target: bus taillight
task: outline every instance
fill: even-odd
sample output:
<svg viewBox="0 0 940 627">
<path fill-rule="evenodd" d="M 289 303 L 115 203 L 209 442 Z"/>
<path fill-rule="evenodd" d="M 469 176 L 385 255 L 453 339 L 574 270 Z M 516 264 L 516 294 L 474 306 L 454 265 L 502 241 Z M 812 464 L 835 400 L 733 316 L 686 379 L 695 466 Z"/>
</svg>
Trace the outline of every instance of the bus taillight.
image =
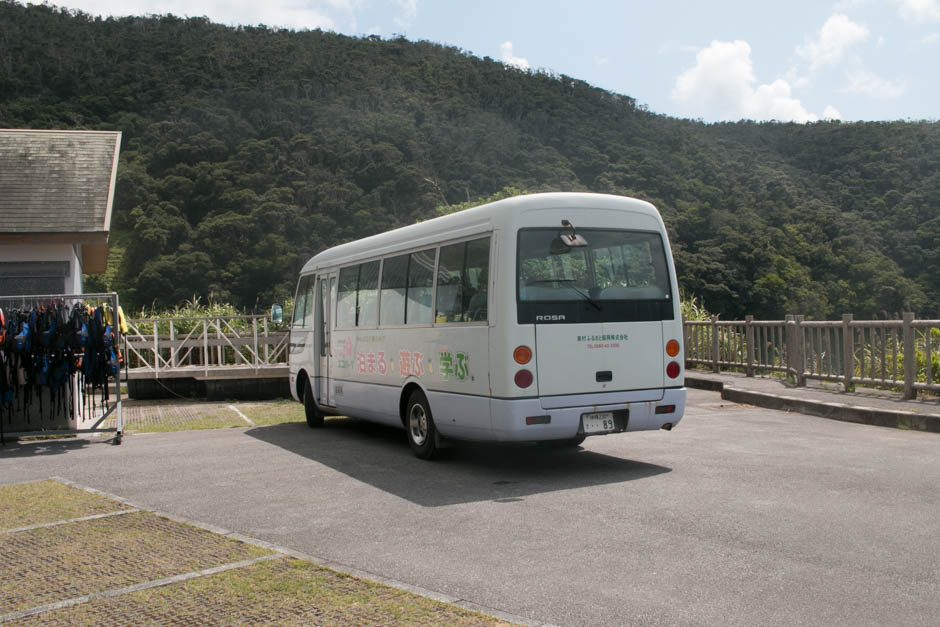
<svg viewBox="0 0 940 627">
<path fill-rule="evenodd" d="M 521 365 L 525 365 L 531 360 L 532 356 L 532 352 L 530 348 L 523 345 L 519 345 L 513 352 L 513 357 L 516 362 Z"/>
<path fill-rule="evenodd" d="M 672 339 L 667 342 L 666 347 L 666 353 L 671 357 L 676 357 L 680 350 L 680 345 L 678 341 L 674 339 Z"/>
<path fill-rule="evenodd" d="M 669 377 L 674 379 L 678 377 L 680 373 L 680 366 L 677 362 L 673 361 L 668 364 L 666 368 L 666 373 Z"/>
<path fill-rule="evenodd" d="M 522 369 L 515 374 L 514 381 L 517 386 L 521 388 L 526 388 L 530 386 L 533 382 L 534 378 L 532 372 L 526 369 Z"/>
</svg>

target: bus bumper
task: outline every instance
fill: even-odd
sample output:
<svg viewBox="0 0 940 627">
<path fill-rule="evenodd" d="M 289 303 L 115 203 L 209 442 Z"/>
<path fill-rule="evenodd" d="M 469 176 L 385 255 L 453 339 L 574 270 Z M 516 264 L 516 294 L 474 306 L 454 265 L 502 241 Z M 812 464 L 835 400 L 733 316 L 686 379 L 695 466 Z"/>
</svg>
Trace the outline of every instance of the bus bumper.
<svg viewBox="0 0 940 627">
<path fill-rule="evenodd" d="M 540 398 L 491 400 L 491 411 L 494 439 L 498 441 L 531 441 L 571 439 L 585 435 L 599 435 L 616 432 L 670 429 L 678 424 L 683 416 L 686 403 L 686 388 L 672 388 L 663 390 L 662 397 L 657 400 L 631 401 L 625 398 L 623 402 L 612 402 L 611 395 L 604 395 L 605 404 L 590 404 L 592 395 L 585 395 L 584 404 L 571 407 L 544 409 Z M 581 417 L 608 413 L 614 418 L 615 426 L 612 430 L 585 434 Z"/>
</svg>

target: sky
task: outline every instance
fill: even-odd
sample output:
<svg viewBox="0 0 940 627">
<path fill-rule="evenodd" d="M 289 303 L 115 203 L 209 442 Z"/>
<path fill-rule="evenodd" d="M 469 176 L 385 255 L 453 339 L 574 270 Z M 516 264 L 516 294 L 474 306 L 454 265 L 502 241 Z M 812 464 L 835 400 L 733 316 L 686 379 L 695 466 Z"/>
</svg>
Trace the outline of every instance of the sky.
<svg viewBox="0 0 940 627">
<path fill-rule="evenodd" d="M 356 36 L 373 35 L 436 42 L 532 71 L 566 75 L 635 99 L 656 113 L 711 122 L 746 119 L 809 122 L 820 120 L 937 120 L 940 115 L 940 0 L 795 0 L 768 2 L 761 0 L 113 0 L 49 0 L 53 4 L 105 16 L 169 14 L 186 17 L 204 16 L 222 24 L 264 25 L 298 30 L 317 29 Z"/>
</svg>

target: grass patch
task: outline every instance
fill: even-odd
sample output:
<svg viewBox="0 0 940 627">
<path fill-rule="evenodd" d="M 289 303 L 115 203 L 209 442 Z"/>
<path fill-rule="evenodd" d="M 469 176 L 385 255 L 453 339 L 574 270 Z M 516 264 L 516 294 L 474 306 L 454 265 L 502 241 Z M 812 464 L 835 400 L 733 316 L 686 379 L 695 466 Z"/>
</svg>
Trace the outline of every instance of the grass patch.
<svg viewBox="0 0 940 627">
<path fill-rule="evenodd" d="M 184 421 L 150 422 L 138 424 L 126 424 L 126 430 L 132 433 L 159 433 L 186 430 L 196 430 L 244 427 L 248 424 L 232 412 L 232 417 L 207 415 L 200 415 Z"/>
<path fill-rule="evenodd" d="M 0 486 L 0 529 L 7 530 L 129 509 L 126 505 L 98 495 L 51 480 Z"/>
<path fill-rule="evenodd" d="M 270 401 L 254 403 L 240 403 L 234 404 L 238 409 L 259 426 L 267 426 L 286 423 L 301 422 L 306 421 L 303 405 L 290 399 L 280 399 Z"/>
<path fill-rule="evenodd" d="M 232 563 L 271 554 L 269 550 L 247 544 L 191 526 L 171 521 L 148 512 L 139 511 L 125 514 L 0 535 L 0 579 L 12 594 L 0 596 L 0 614 L 26 609 L 54 602 Z"/>
<path fill-rule="evenodd" d="M 132 433 L 146 433 L 225 428 L 234 427 L 244 427 L 247 423 L 224 404 L 205 402 L 187 402 L 166 401 L 138 403 L 129 402 L 124 405 L 123 416 L 125 430 Z M 111 418 L 106 426 L 115 426 L 115 421 Z"/>
<path fill-rule="evenodd" d="M 38 616 L 36 621 L 53 619 L 64 624 L 88 625 L 126 621 L 151 622 L 157 616 L 162 621 L 178 624 L 277 624 L 281 625 L 320 624 L 338 625 L 357 624 L 384 624 L 506 625 L 488 616 L 375 583 L 338 573 L 302 560 L 286 557 L 179 583 L 85 604 Z"/>
<path fill-rule="evenodd" d="M 135 433 L 149 433 L 241 427 L 250 425 L 228 406 L 234 406 L 258 426 L 267 426 L 305 421 L 304 409 L 301 404 L 288 399 L 252 402 L 182 402 L 174 401 L 137 403 L 129 402 L 124 405 L 124 424 L 126 432 Z M 115 426 L 115 419 L 109 419 L 105 426 Z"/>
<path fill-rule="evenodd" d="M 45 612 L 18 620 L 18 624 L 98 625 L 103 624 L 219 624 L 336 625 L 359 624 L 406 625 L 507 625 L 491 617 L 381 584 L 339 573 L 303 560 L 284 556 L 219 573 Z M 142 511 L 0 535 L 0 576 L 5 594 L 0 595 L 0 615 L 100 592 L 277 553 Z M 127 509 L 122 503 L 50 480 L 0 487 L 0 523 L 4 530 Z"/>
</svg>

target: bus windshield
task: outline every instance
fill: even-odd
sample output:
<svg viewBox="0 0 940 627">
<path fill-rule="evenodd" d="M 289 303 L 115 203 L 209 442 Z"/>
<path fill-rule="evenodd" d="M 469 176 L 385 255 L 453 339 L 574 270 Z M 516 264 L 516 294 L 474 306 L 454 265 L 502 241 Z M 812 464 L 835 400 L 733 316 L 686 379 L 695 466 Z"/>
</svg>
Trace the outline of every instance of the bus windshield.
<svg viewBox="0 0 940 627">
<path fill-rule="evenodd" d="M 634 231 L 594 229 L 586 228 L 577 230 L 587 245 L 569 246 L 561 241 L 559 228 L 520 229 L 518 249 L 518 294 L 520 302 L 585 301 L 599 308 L 604 301 L 664 300 L 670 299 L 670 288 L 665 251 L 659 233 Z"/>
</svg>

